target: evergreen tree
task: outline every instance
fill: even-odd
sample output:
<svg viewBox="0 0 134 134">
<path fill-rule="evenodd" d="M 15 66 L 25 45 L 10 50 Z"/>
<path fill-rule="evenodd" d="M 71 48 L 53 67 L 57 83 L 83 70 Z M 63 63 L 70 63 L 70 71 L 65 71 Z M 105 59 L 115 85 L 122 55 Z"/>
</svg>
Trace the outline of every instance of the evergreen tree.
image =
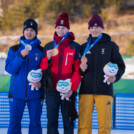
<svg viewBox="0 0 134 134">
<path fill-rule="evenodd" d="M 119 11 L 124 4 L 125 4 L 125 0 L 112 0 L 114 1 L 108 0 L 82 0 L 84 1 L 78 0 L 11 0 L 12 2 L 14 1 L 14 7 L 4 11 L 4 16 L 1 21 L 0 24 L 3 30 L 4 29 L 11 29 L 22 25 L 22 22 L 27 18 L 40 19 L 38 20 L 44 21 L 50 23 L 50 22 L 54 22 L 55 20 L 61 12 L 68 12 L 71 20 L 77 16 L 84 18 L 86 18 L 92 15 L 93 11 L 94 12 L 101 14 L 103 17 L 104 15 L 104 19 L 107 20 L 107 13 L 105 12 L 105 8 L 108 6 L 114 5 L 118 7 L 118 9 Z M 21 1 L 21 4 L 18 3 Z"/>
<path fill-rule="evenodd" d="M 30 0 L 27 2 L 24 1 L 23 7 L 21 7 L 25 9 L 25 12 L 23 13 L 27 14 L 27 17 L 34 18 L 34 19 L 39 17 L 39 13 L 38 9 L 40 6 L 40 1 L 42 0 Z"/>
<path fill-rule="evenodd" d="M 26 17 L 25 18 L 24 9 L 20 7 L 22 6 L 20 5 L 19 5 L 15 6 L 15 7 L 8 10 L 4 11 L 4 16 L 1 23 L 1 28 L 4 30 L 8 30 L 13 29 L 22 25 Z"/>
</svg>

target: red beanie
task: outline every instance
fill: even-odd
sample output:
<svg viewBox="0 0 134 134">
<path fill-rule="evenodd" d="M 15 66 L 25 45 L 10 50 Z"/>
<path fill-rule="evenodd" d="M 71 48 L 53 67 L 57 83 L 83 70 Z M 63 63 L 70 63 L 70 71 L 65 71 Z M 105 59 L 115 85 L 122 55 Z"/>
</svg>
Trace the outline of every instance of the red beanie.
<svg viewBox="0 0 134 134">
<path fill-rule="evenodd" d="M 60 14 L 55 24 L 55 28 L 58 26 L 63 26 L 68 28 L 69 29 L 70 29 L 69 18 L 68 14 L 66 12 L 62 12 L 64 13 Z"/>
<path fill-rule="evenodd" d="M 104 29 L 104 25 L 102 20 L 100 16 L 95 13 L 91 16 L 93 17 L 89 20 L 88 25 L 88 29 L 90 29 L 90 27 L 97 26 L 99 26 Z"/>
</svg>

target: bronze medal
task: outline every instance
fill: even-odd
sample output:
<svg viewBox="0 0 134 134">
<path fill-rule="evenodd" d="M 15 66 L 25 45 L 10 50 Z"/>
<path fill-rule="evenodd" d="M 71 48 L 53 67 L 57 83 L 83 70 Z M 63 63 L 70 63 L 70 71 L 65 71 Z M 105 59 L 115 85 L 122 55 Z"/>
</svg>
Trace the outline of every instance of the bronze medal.
<svg viewBox="0 0 134 134">
<path fill-rule="evenodd" d="M 58 54 L 58 49 L 56 48 L 53 49 L 54 56 Z"/>
<path fill-rule="evenodd" d="M 82 64 L 83 63 L 87 63 L 87 58 L 83 56 L 81 59 Z"/>
</svg>

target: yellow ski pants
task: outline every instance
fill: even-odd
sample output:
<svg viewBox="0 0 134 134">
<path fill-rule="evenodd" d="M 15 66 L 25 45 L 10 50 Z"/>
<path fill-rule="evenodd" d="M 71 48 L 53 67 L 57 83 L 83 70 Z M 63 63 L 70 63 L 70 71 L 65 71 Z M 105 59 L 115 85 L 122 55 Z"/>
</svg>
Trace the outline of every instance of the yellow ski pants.
<svg viewBox="0 0 134 134">
<path fill-rule="evenodd" d="M 99 127 L 98 134 L 111 134 L 111 116 L 112 108 L 113 98 L 112 96 L 104 95 L 90 95 L 84 94 L 79 96 L 79 121 L 78 134 L 92 134 L 92 115 L 94 108 L 94 103 L 96 106 L 97 113 L 98 119 L 98 123 Z"/>
</svg>

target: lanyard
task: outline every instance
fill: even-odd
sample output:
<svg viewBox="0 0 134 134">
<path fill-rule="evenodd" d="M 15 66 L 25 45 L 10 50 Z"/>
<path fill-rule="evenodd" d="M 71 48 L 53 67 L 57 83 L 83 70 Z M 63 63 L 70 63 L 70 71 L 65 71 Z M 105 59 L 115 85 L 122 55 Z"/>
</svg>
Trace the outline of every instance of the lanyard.
<svg viewBox="0 0 134 134">
<path fill-rule="evenodd" d="M 69 32 L 67 32 L 62 38 L 58 44 L 57 45 L 54 39 L 54 47 L 57 48 L 58 48 L 59 44 L 68 36 Z"/>
<path fill-rule="evenodd" d="M 29 40 L 29 43 L 27 42 L 22 41 L 24 40 L 20 40 L 20 42 L 26 49 L 31 50 L 33 45 L 35 42 L 36 41 Z"/>
<path fill-rule="evenodd" d="M 20 43 L 24 46 L 28 45 L 28 44 L 31 44 L 32 46 L 33 42 L 31 41 L 29 41 L 29 43 L 28 42 L 26 43 L 22 40 L 20 40 Z"/>
<path fill-rule="evenodd" d="M 30 51 L 32 50 L 32 44 L 34 44 L 34 41 L 29 41 L 29 43 L 26 43 L 22 40 L 19 42 L 24 46 L 26 47 L 24 48 Z"/>
<path fill-rule="evenodd" d="M 101 39 L 102 35 L 102 33 L 90 46 L 91 41 L 91 37 L 90 37 L 84 52 L 83 54 L 84 58 L 86 54 L 99 40 Z"/>
</svg>

